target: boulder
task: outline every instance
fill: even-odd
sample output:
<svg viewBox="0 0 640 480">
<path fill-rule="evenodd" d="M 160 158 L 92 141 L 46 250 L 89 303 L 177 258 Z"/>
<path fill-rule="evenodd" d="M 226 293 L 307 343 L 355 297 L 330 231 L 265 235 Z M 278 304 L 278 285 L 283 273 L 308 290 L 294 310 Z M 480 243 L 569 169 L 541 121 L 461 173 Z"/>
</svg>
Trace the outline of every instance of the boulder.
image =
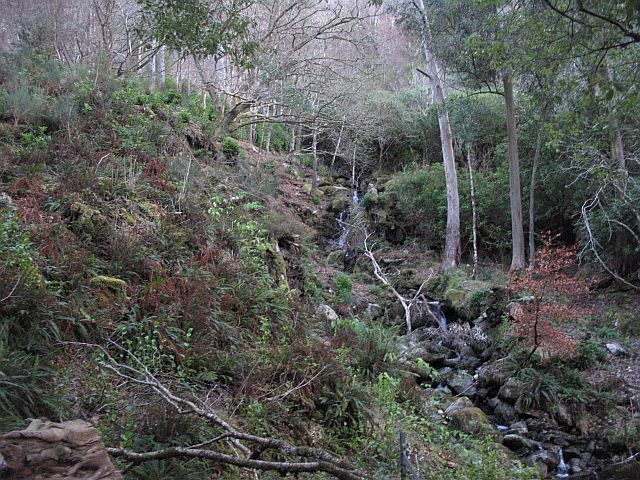
<svg viewBox="0 0 640 480">
<path fill-rule="evenodd" d="M 126 289 L 127 285 L 125 281 L 114 277 L 104 276 L 100 275 L 93 278 L 90 281 L 91 286 L 97 288 L 106 290 L 114 294 L 120 298 L 126 298 Z"/>
<path fill-rule="evenodd" d="M 317 309 L 317 312 L 325 321 L 330 322 L 336 321 L 339 317 L 337 313 L 329 306 L 325 304 L 320 304 Z"/>
<path fill-rule="evenodd" d="M 508 434 L 503 437 L 502 442 L 505 446 L 513 451 L 523 451 L 521 450 L 535 451 L 539 450 L 541 446 L 540 443 L 525 437 L 521 435 L 513 434 Z"/>
<path fill-rule="evenodd" d="M 456 412 L 460 411 L 465 409 L 474 407 L 473 402 L 467 397 L 460 397 L 448 406 L 444 412 L 449 417 Z"/>
<path fill-rule="evenodd" d="M 491 284 L 486 282 L 468 278 L 463 271 L 456 271 L 446 276 L 446 284 L 443 294 L 443 298 L 455 311 L 458 316 L 467 320 L 471 320 L 479 317 L 488 308 L 496 302 L 495 293 Z"/>
<path fill-rule="evenodd" d="M 510 425 L 518 420 L 518 415 L 514 407 L 510 404 L 506 402 L 499 401 L 499 402 L 494 411 L 495 421 L 500 424 L 506 425 Z"/>
<path fill-rule="evenodd" d="M 550 468 L 554 468 L 558 465 L 560 460 L 559 455 L 551 450 L 545 450 L 539 449 L 538 451 L 528 456 L 527 459 L 532 462 L 539 464 L 543 464 Z"/>
<path fill-rule="evenodd" d="M 478 407 L 468 407 L 454 412 L 449 416 L 450 420 L 450 426 L 455 429 L 470 434 L 478 433 L 491 430 L 491 427 L 486 415 Z"/>
<path fill-rule="evenodd" d="M 445 365 L 446 354 L 441 353 L 437 353 L 430 351 L 426 349 L 419 349 L 416 353 L 416 358 L 420 358 L 430 365 L 435 368 L 439 368 Z"/>
<path fill-rule="evenodd" d="M 612 355 L 617 356 L 624 356 L 628 355 L 628 351 L 618 343 L 606 343 L 606 348 Z"/>
<path fill-rule="evenodd" d="M 343 261 L 344 255 L 344 251 L 342 250 L 334 250 L 328 254 L 326 260 L 328 265 L 336 265 Z"/>
<path fill-rule="evenodd" d="M 43 480 L 47 479 L 70 480 L 123 480 L 122 475 L 114 467 L 101 440 L 99 432 L 89 423 L 79 420 L 57 423 L 38 419 L 32 421 L 30 425 L 24 430 L 10 432 L 0 436 L 0 478 Z"/>
<path fill-rule="evenodd" d="M 522 421 L 518 421 L 510 425 L 507 431 L 507 434 L 511 434 L 522 435 L 528 433 L 528 428 L 526 422 Z"/>
<path fill-rule="evenodd" d="M 574 458 L 570 460 L 569 459 L 568 465 L 569 471 L 574 474 L 580 473 L 586 470 L 587 466 L 585 462 L 580 458 Z"/>
<path fill-rule="evenodd" d="M 464 394 L 470 396 L 475 395 L 476 391 L 475 381 L 473 376 L 468 373 L 463 371 L 460 371 L 453 374 L 452 376 L 447 382 L 449 386 L 456 395 Z"/>
<path fill-rule="evenodd" d="M 478 380 L 480 385 L 491 387 L 497 387 L 505 383 L 511 374 L 511 364 L 509 359 L 505 357 L 484 365 L 478 373 Z"/>
<path fill-rule="evenodd" d="M 499 389 L 498 396 L 501 400 L 512 403 L 515 403 L 518 398 L 524 393 L 524 387 L 522 383 L 510 377 L 503 386 Z"/>
<path fill-rule="evenodd" d="M 75 202 L 70 206 L 69 215 L 71 222 L 70 228 L 78 234 L 88 235 L 93 239 L 99 238 L 105 235 L 109 228 L 109 222 L 106 216 L 102 214 L 99 210 L 90 207 L 80 202 Z"/>
</svg>

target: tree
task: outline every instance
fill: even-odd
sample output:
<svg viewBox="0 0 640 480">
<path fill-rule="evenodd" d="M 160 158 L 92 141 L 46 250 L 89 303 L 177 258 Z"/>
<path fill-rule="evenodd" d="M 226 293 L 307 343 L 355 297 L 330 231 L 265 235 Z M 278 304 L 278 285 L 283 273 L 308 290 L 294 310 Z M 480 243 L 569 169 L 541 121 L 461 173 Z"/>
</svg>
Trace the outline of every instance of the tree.
<svg viewBox="0 0 640 480">
<path fill-rule="evenodd" d="M 422 23 L 422 38 L 424 55 L 427 66 L 427 71 L 426 75 L 430 80 L 434 103 L 438 110 L 438 120 L 440 132 L 443 160 L 445 172 L 447 195 L 447 225 L 443 263 L 444 271 L 450 270 L 458 264 L 460 255 L 460 211 L 457 176 L 451 128 L 446 103 L 445 89 L 434 46 L 429 18 L 423 0 L 418 0 L 415 5 L 421 15 Z"/>
<path fill-rule="evenodd" d="M 512 255 L 511 270 L 519 270 L 525 268 L 524 229 L 523 231 L 522 208 L 520 180 L 520 169 L 517 130 L 516 111 L 512 82 L 509 74 L 505 74 L 502 78 L 503 82 L 504 94 L 507 117 L 507 128 L 509 163 L 509 183 L 510 189 L 509 193 L 511 216 L 512 248 Z"/>
</svg>

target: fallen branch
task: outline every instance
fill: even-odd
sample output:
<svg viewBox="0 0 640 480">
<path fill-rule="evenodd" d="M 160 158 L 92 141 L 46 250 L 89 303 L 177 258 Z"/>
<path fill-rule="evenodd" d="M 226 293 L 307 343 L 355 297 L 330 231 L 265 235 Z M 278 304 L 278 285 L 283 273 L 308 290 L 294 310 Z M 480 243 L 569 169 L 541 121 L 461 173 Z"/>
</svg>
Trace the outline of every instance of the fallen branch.
<svg viewBox="0 0 640 480">
<path fill-rule="evenodd" d="M 366 480 L 366 474 L 340 458 L 320 448 L 297 446 L 290 443 L 285 440 L 248 434 L 238 430 L 220 416 L 213 407 L 196 398 L 190 399 L 177 394 L 159 379 L 130 351 L 114 342 L 110 342 L 111 346 L 129 358 L 135 366 L 119 361 L 102 345 L 79 343 L 69 343 L 72 345 L 90 347 L 101 351 L 105 359 L 98 362 L 102 367 L 129 383 L 146 387 L 155 392 L 181 414 L 193 414 L 205 419 L 224 432 L 214 439 L 189 447 L 172 447 L 165 449 L 142 453 L 120 448 L 108 448 L 107 451 L 114 456 L 123 458 L 136 463 L 176 457 L 191 458 L 203 458 L 244 468 L 277 471 L 282 473 L 323 472 L 341 480 Z M 283 455 L 305 459 L 304 461 L 273 461 L 259 459 L 260 455 L 268 450 L 273 450 Z M 213 445 L 223 439 L 227 440 L 234 451 L 239 450 L 245 456 L 228 454 L 219 451 L 201 448 Z"/>
<path fill-rule="evenodd" d="M 371 235 L 365 232 L 365 237 L 363 243 L 365 256 L 371 260 L 375 275 L 381 283 L 389 288 L 400 302 L 405 312 L 405 321 L 407 332 L 412 332 L 412 326 L 411 317 L 413 308 L 418 302 L 426 300 L 422 294 L 422 290 L 425 285 L 431 278 L 431 273 L 429 276 L 420 286 L 418 290 L 412 298 L 409 298 L 402 295 L 393 287 L 387 278 L 385 273 L 376 259 L 372 251 L 367 242 Z M 429 307 L 428 309 L 430 314 L 435 317 Z"/>
</svg>

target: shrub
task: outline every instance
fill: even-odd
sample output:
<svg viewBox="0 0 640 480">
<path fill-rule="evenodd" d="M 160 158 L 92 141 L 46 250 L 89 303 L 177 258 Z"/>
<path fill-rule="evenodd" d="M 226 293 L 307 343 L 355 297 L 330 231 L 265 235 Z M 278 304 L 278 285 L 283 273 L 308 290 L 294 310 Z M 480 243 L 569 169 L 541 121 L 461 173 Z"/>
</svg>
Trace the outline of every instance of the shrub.
<svg viewBox="0 0 640 480">
<path fill-rule="evenodd" d="M 571 363 L 577 368 L 584 369 L 592 367 L 595 365 L 597 361 L 603 361 L 606 357 L 606 352 L 593 340 L 589 340 L 587 341 L 583 341 L 578 345 L 575 357 L 572 359 Z"/>
<path fill-rule="evenodd" d="M 339 302 L 344 303 L 349 303 L 351 300 L 351 296 L 353 285 L 350 276 L 344 273 L 338 273 L 334 280 L 334 287 L 336 298 Z"/>
<path fill-rule="evenodd" d="M 226 158 L 235 159 L 240 155 L 240 144 L 234 139 L 230 137 L 225 137 L 223 141 L 222 151 Z"/>
<path fill-rule="evenodd" d="M 20 84 L 12 87 L 0 97 L 0 116 L 13 119 L 15 125 L 25 122 L 35 122 L 44 117 L 47 105 L 47 96 L 42 88 Z"/>
</svg>

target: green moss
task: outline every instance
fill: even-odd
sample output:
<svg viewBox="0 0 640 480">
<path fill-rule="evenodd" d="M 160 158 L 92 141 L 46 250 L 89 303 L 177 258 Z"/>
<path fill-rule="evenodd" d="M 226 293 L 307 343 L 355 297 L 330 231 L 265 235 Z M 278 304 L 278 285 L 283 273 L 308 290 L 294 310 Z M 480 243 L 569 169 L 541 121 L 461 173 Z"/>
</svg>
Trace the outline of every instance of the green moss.
<svg viewBox="0 0 640 480">
<path fill-rule="evenodd" d="M 475 318 L 480 315 L 495 301 L 492 285 L 483 281 L 471 279 L 461 269 L 444 276 L 443 282 L 444 286 L 443 290 L 442 298 L 450 304 L 461 317 L 469 319 Z"/>
<path fill-rule="evenodd" d="M 92 286 L 99 288 L 103 288 L 108 290 L 122 298 L 126 297 L 126 290 L 127 286 L 126 282 L 120 279 L 114 277 L 104 276 L 97 276 L 92 278 L 90 282 Z"/>
<path fill-rule="evenodd" d="M 75 232 L 88 235 L 93 239 L 99 238 L 105 234 L 108 229 L 108 218 L 98 210 L 90 207 L 81 202 L 75 202 L 70 206 L 71 227 Z"/>
</svg>

